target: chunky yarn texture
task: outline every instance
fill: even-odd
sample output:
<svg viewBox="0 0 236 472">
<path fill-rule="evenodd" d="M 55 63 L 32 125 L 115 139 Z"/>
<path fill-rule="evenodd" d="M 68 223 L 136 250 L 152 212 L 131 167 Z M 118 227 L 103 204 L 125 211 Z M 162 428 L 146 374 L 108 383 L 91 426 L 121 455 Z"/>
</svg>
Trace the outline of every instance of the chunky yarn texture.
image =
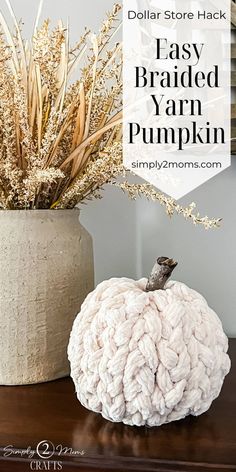
<svg viewBox="0 0 236 472">
<path fill-rule="evenodd" d="M 227 354 L 228 340 L 223 331 L 221 322 L 202 296 L 182 283 L 173 281 L 168 282 L 165 289 L 152 292 L 145 292 L 147 278 L 136 281 L 125 278 L 113 278 L 98 285 L 96 289 L 87 296 L 73 325 L 68 350 L 71 372 L 78 398 L 85 407 L 95 412 L 101 413 L 105 419 L 130 425 L 157 426 L 192 415 L 197 416 L 208 410 L 213 400 L 219 395 L 224 379 L 230 368 L 230 360 Z"/>
</svg>

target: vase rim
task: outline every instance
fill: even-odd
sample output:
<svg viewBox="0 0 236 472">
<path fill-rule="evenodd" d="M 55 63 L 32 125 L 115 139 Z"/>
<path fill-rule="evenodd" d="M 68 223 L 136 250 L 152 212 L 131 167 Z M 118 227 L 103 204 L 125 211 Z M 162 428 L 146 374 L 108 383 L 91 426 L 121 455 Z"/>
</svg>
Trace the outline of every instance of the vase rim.
<svg viewBox="0 0 236 472">
<path fill-rule="evenodd" d="M 39 220 L 44 221 L 42 220 L 49 221 L 47 220 L 55 221 L 63 219 L 72 220 L 79 220 L 80 216 L 80 209 L 76 208 L 71 209 L 59 209 L 61 210 L 46 209 L 38 210 L 40 209 L 32 210 L 0 210 L 0 218 L 2 221 L 6 220 L 10 221 L 11 220 L 16 220 L 18 221 L 22 219 L 26 221 L 29 220 Z"/>
<path fill-rule="evenodd" d="M 76 212 L 80 213 L 80 209 L 78 208 L 75 208 L 71 209 L 57 209 L 59 210 L 51 209 L 15 209 L 9 210 L 1 209 L 0 211 L 0 215 L 6 213 L 13 213 L 11 214 L 22 213 L 29 214 L 36 213 L 43 214 L 41 213 L 46 213 L 61 214 L 66 212 L 67 213 L 72 213 Z"/>
</svg>

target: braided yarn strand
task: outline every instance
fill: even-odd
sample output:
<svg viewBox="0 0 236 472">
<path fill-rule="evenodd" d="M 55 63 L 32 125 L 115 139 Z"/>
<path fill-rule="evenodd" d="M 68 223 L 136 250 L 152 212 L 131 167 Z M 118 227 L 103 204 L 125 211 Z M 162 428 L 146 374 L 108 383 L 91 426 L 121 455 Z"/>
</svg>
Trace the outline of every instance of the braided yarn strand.
<svg viewBox="0 0 236 472">
<path fill-rule="evenodd" d="M 114 422 L 122 422 L 128 425 L 137 425 L 157 426 L 192 415 L 197 416 L 208 410 L 212 402 L 220 393 L 224 379 L 230 369 L 230 360 L 227 354 L 228 340 L 223 331 L 221 321 L 200 294 L 180 282 L 171 281 L 166 284 L 166 289 L 146 293 L 147 278 L 136 281 L 125 278 L 114 278 L 103 282 L 86 298 L 74 323 L 68 348 L 68 354 L 71 367 L 71 375 L 75 385 L 79 401 L 87 408 L 95 412 L 101 413 L 104 418 Z"/>
</svg>

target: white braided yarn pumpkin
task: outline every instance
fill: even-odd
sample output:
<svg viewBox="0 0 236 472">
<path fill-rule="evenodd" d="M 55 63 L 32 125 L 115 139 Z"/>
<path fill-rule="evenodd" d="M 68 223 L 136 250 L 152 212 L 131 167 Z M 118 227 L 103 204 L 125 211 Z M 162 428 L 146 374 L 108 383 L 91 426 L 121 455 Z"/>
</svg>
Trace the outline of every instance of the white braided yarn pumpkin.
<svg viewBox="0 0 236 472">
<path fill-rule="evenodd" d="M 183 283 L 172 281 L 168 282 L 163 290 L 145 291 L 147 279 L 136 281 L 126 278 L 113 278 L 99 284 L 94 291 L 87 296 L 73 325 L 68 350 L 71 372 L 79 400 L 86 408 L 102 414 L 105 419 L 130 425 L 156 426 L 183 418 L 188 415 L 199 415 L 208 410 L 213 400 L 219 395 L 224 379 L 230 368 L 230 360 L 227 354 L 228 342 L 220 320 L 201 295 Z"/>
</svg>

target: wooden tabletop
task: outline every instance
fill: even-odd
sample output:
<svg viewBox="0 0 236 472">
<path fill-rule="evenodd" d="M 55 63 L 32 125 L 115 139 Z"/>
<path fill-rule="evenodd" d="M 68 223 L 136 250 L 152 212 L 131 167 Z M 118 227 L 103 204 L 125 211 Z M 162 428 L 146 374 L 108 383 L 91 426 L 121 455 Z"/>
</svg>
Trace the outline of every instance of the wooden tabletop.
<svg viewBox="0 0 236 472">
<path fill-rule="evenodd" d="M 236 339 L 230 341 L 230 355 L 232 362 L 232 369 L 226 379 L 220 396 L 213 404 L 208 412 L 197 418 L 192 417 L 156 428 L 132 427 L 108 422 L 99 415 L 88 411 L 77 401 L 72 382 L 69 378 L 34 386 L 0 387 L 0 472 L 40 470 L 60 470 L 71 472 L 76 470 L 93 472 L 112 471 L 139 471 L 146 472 L 159 471 L 204 472 L 236 470 Z M 38 450 L 40 457 L 35 452 L 39 443 Z"/>
</svg>

